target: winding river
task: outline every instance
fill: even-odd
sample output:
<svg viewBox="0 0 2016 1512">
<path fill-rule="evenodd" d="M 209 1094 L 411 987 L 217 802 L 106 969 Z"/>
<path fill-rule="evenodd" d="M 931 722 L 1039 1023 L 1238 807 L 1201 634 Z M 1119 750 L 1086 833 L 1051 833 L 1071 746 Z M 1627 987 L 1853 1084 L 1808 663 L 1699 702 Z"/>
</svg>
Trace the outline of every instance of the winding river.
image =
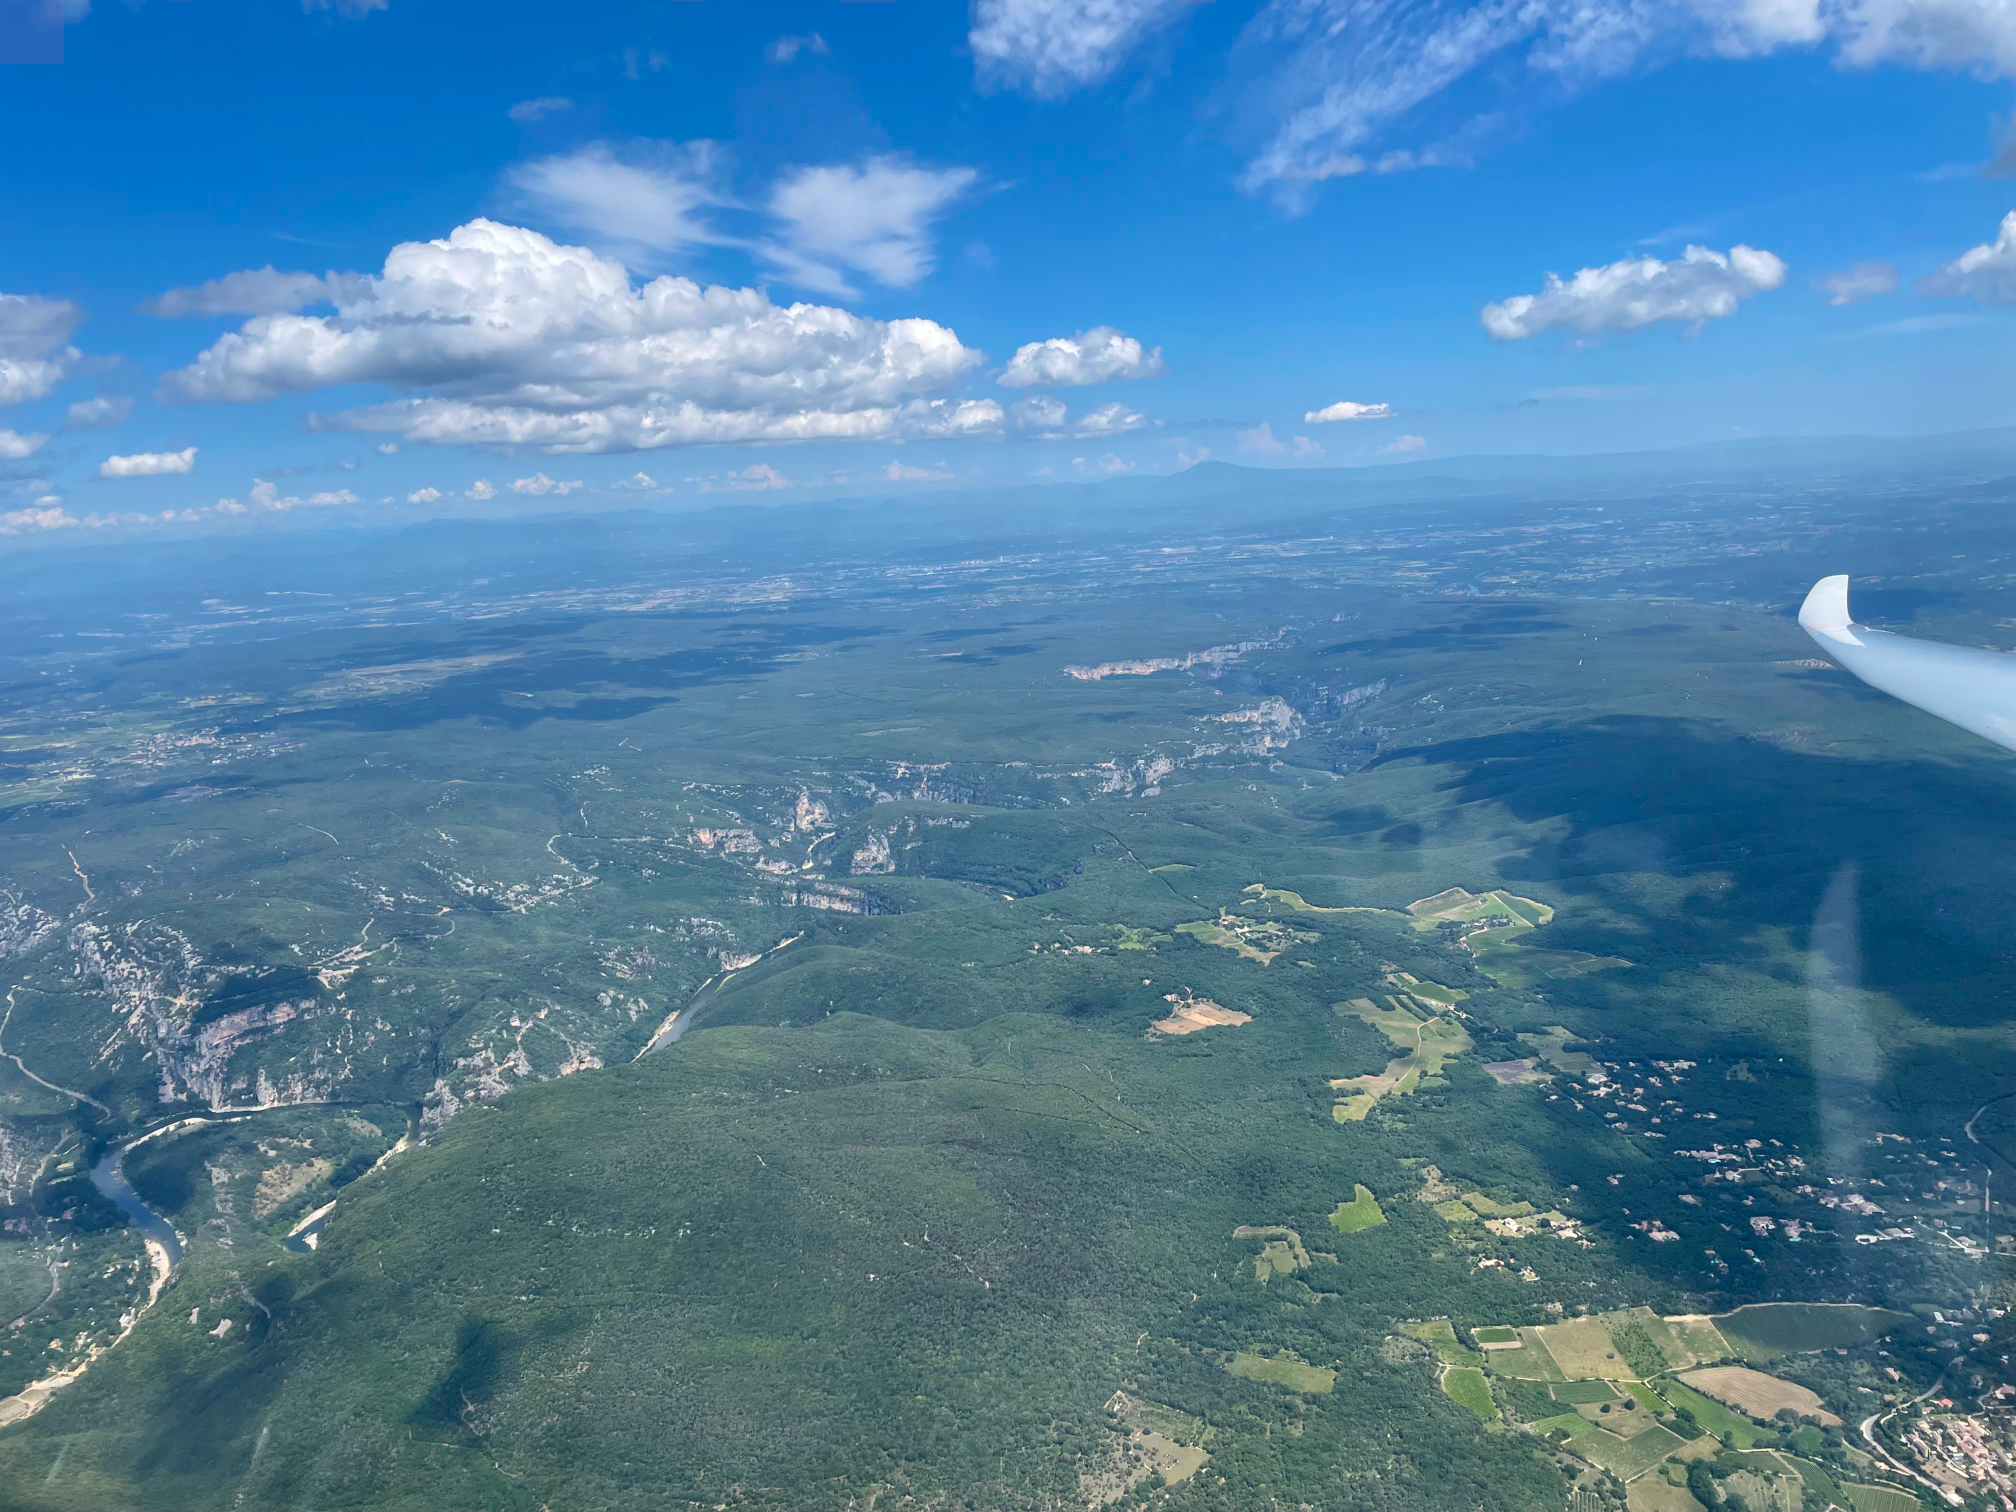
<svg viewBox="0 0 2016 1512">
<path fill-rule="evenodd" d="M 158 1246 L 166 1256 L 167 1273 L 171 1276 L 181 1263 L 184 1251 L 180 1237 L 168 1220 L 145 1205 L 123 1175 L 120 1166 L 127 1151 L 149 1136 L 143 1136 L 109 1147 L 91 1169 L 91 1178 L 95 1187 L 125 1213 L 146 1241 Z"/>
</svg>

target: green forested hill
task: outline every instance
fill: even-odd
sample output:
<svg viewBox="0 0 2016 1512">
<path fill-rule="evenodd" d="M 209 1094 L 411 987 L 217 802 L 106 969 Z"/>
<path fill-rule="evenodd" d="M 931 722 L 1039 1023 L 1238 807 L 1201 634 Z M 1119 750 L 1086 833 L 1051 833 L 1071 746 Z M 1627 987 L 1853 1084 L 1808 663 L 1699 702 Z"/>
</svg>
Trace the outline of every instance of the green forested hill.
<svg viewBox="0 0 2016 1512">
<path fill-rule="evenodd" d="M 354 1190 L 315 1255 L 210 1265 L 177 1288 L 219 1297 L 194 1327 L 168 1309 L 39 1420 L 35 1436 L 0 1440 L 0 1464 L 20 1506 L 213 1506 L 645 1508 L 681 1504 L 841 1508 L 879 1491 L 884 1502 L 1045 1507 L 1076 1502 L 1078 1475 L 1114 1436 L 1101 1406 L 1121 1388 L 1211 1423 L 1213 1458 L 1185 1502 L 1237 1507 L 1286 1481 L 1309 1495 L 1386 1508 L 1557 1505 L 1559 1480 L 1514 1441 L 1486 1438 L 1419 1365 L 1381 1362 L 1387 1319 L 1460 1300 L 1468 1266 L 1410 1263 L 1441 1219 L 1402 1197 L 1391 1226 L 1335 1241 L 1346 1253 L 1266 1289 L 1252 1281 L 1254 1243 L 1229 1237 L 1240 1223 L 1298 1223 L 1313 1236 L 1355 1177 L 1393 1186 L 1409 1178 L 1390 1156 L 1344 1165 L 1324 1103 L 1300 1097 L 1256 1101 L 1245 1046 L 1189 1047 L 1011 1013 L 964 1032 L 917 1031 L 841 1014 L 808 1031 L 711 1030 L 633 1068 L 550 1084 L 470 1113 Z M 1332 1395 L 1305 1397 L 1225 1372 L 1230 1354 L 1257 1346 L 1338 1370 Z M 204 1331 L 228 1315 L 241 1325 L 222 1341 Z M 65 1474 L 36 1491 L 59 1453 Z"/>
<path fill-rule="evenodd" d="M 1764 1301 L 1871 1303 L 1926 1319 L 1884 1340 L 1781 1361 L 1852 1424 L 1873 1396 L 1926 1392 L 1963 1355 L 1989 1391 L 2015 1343 L 1985 1173 L 2007 1194 L 2010 816 L 2006 760 L 1840 679 L 1773 606 L 1809 517 L 1791 505 L 1686 500 L 1664 515 L 1534 503 L 1184 552 L 1131 540 L 1075 555 L 888 567 L 876 553 L 807 566 L 803 582 L 653 583 L 483 605 L 448 595 L 397 625 L 347 603 L 161 650 L 0 650 L 0 1000 L 0 1505 L 32 1512 L 922 1511 L 928 1508 L 1533 1508 L 1619 1511 L 1626 1492 L 1574 1449 L 1547 1358 L 1471 1346 L 1609 1310 L 1708 1313 Z M 93 1162 L 148 1131 L 124 1171 L 188 1246 L 154 1305 L 138 1235 L 93 1184 Z M 1999 588 L 1954 585 L 1953 638 L 1986 638 Z M 80 1361 L 86 1372 L 29 1415 L 16 1392 Z M 1332 1224 L 1364 1191 L 1384 1223 Z"/>
</svg>

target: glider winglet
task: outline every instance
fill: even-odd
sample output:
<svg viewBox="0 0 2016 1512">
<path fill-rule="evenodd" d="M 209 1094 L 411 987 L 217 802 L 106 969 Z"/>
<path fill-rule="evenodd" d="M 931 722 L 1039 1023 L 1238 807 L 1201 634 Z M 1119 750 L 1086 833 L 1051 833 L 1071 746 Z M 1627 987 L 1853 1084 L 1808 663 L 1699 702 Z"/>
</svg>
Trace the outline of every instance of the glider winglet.
<svg viewBox="0 0 2016 1512">
<path fill-rule="evenodd" d="M 1866 684 L 2006 748 L 2016 751 L 2016 657 L 1998 651 L 1926 641 L 1855 625 L 1849 612 L 1847 575 L 1821 578 L 1811 589 L 1799 610 L 1799 623 L 1832 660 Z"/>
<path fill-rule="evenodd" d="M 1844 574 L 1822 578 L 1812 587 L 1799 610 L 1798 619 L 1801 626 L 1809 632 L 1835 632 L 1847 630 L 1852 624 L 1848 600 L 1849 577 Z"/>
</svg>

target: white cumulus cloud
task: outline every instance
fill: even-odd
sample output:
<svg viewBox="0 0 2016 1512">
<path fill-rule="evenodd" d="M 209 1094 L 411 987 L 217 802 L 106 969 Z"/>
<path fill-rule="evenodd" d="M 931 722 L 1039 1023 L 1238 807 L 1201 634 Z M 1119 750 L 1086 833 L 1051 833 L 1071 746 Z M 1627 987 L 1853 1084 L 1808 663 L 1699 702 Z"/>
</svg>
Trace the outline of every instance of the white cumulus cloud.
<svg viewBox="0 0 2016 1512">
<path fill-rule="evenodd" d="M 34 505 L 22 509 L 0 512 L 0 534 L 15 534 L 80 527 L 84 522 L 66 511 L 59 500 L 38 500 Z"/>
<path fill-rule="evenodd" d="M 198 448 L 192 446 L 175 452 L 116 455 L 108 457 L 98 468 L 98 477 L 114 479 L 166 475 L 185 475 L 192 472 Z"/>
<path fill-rule="evenodd" d="M 757 463 L 738 471 L 732 471 L 723 477 L 701 480 L 702 490 L 708 492 L 757 492 L 784 489 L 795 486 L 789 478 L 768 464 Z"/>
<path fill-rule="evenodd" d="M 1264 421 L 1253 428 L 1235 431 L 1239 451 L 1254 454 L 1271 456 L 1286 455 L 1289 445 L 1273 435 L 1270 423 Z"/>
<path fill-rule="evenodd" d="M 891 482 L 914 481 L 949 480 L 955 476 L 951 471 L 939 468 L 913 466 L 892 459 L 885 470 L 885 477 Z"/>
<path fill-rule="evenodd" d="M 299 496 L 281 495 L 276 485 L 264 479 L 255 479 L 248 496 L 251 502 L 249 508 L 235 499 L 222 499 L 208 512 L 225 515 L 242 515 L 250 512 L 283 513 L 304 507 L 332 507 L 362 503 L 361 499 L 348 489 L 313 493 L 305 499 Z"/>
<path fill-rule="evenodd" d="M 354 293 L 364 282 L 359 275 L 331 272 L 323 275 L 279 271 L 270 266 L 259 269 L 239 271 L 197 286 L 171 289 L 141 305 L 141 312 L 164 317 L 277 314 L 296 311 L 314 303 L 335 302 L 346 293 Z"/>
<path fill-rule="evenodd" d="M 1316 424 L 1389 418 L 1393 413 L 1388 403 L 1362 403 L 1345 400 L 1305 412 L 1305 423 Z"/>
<path fill-rule="evenodd" d="M 72 302 L 29 295 L 0 294 L 0 405 L 26 402 L 44 397 L 69 373 L 82 356 L 68 341 L 83 318 L 83 311 Z"/>
<path fill-rule="evenodd" d="M 478 479 L 465 492 L 465 497 L 473 501 L 482 502 L 494 499 L 497 495 L 497 490 L 489 481 Z"/>
<path fill-rule="evenodd" d="M 1239 451 L 1248 454 L 1273 457 L 1291 456 L 1314 459 L 1326 455 L 1324 448 L 1311 438 L 1297 435 L 1285 440 L 1275 436 L 1269 423 L 1264 421 L 1253 428 L 1235 431 Z"/>
<path fill-rule="evenodd" d="M 1977 304 L 1996 306 L 2016 305 L 2016 210 L 2003 218 L 1995 240 L 1969 249 L 1920 282 L 1918 291 L 1932 297 L 1970 296 Z"/>
<path fill-rule="evenodd" d="M 1117 435 L 1146 428 L 1154 423 L 1144 415 L 1117 401 L 1095 408 L 1070 425 L 1071 434 L 1081 437 Z"/>
<path fill-rule="evenodd" d="M 936 266 L 932 228 L 975 183 L 978 174 L 969 167 L 929 169 L 897 157 L 882 156 L 855 166 L 800 167 L 789 171 L 774 185 L 768 201 L 769 213 L 779 225 L 782 239 L 761 249 L 789 279 L 802 286 L 837 295 L 852 295 L 845 272 L 859 272 L 890 288 L 912 288 Z"/>
<path fill-rule="evenodd" d="M 1693 325 L 1735 314 L 1740 300 L 1782 284 L 1787 267 L 1776 255 L 1739 244 L 1725 254 L 1690 245 L 1682 258 L 1666 261 L 1650 257 L 1627 258 L 1604 266 L 1579 270 L 1570 281 L 1549 272 L 1541 294 L 1518 296 L 1485 306 L 1479 319 L 1494 340 L 1513 341 L 1558 328 L 1584 335 L 1635 330 L 1661 321 Z"/>
<path fill-rule="evenodd" d="M 1424 437 L 1417 435 L 1402 435 L 1380 449 L 1382 453 L 1403 455 L 1426 450 L 1427 443 Z"/>
<path fill-rule="evenodd" d="M 1894 263 L 1878 262 L 1857 262 L 1846 269 L 1823 276 L 1816 285 L 1828 296 L 1830 304 L 1836 306 L 1852 305 L 1893 291 L 1898 287 L 1899 275 Z"/>
<path fill-rule="evenodd" d="M 1009 419 L 1015 428 L 1044 440 L 1116 435 L 1147 428 L 1159 423 L 1122 403 L 1115 402 L 1100 406 L 1072 420 L 1063 402 L 1047 395 L 1035 395 L 1015 402 L 1009 409 Z"/>
<path fill-rule="evenodd" d="M 258 316 L 161 380 L 167 401 L 255 402 L 330 386 L 375 381 L 407 395 L 397 401 L 313 420 L 317 428 L 392 432 L 409 441 L 541 446 L 553 452 L 611 452 L 707 443 L 829 439 L 947 438 L 1000 433 L 1003 411 L 995 401 L 927 397 L 959 380 L 981 360 L 950 329 L 926 319 L 873 320 L 817 304 L 775 305 L 759 290 L 707 287 L 668 275 L 635 289 L 623 264 L 522 228 L 477 219 L 438 241 L 402 243 L 330 316 Z"/>
<path fill-rule="evenodd" d="M 24 459 L 40 449 L 50 438 L 46 432 L 36 432 L 22 433 L 9 429 L 0 428 L 0 461 L 12 461 Z"/>
<path fill-rule="evenodd" d="M 441 491 L 432 487 L 424 487 L 409 493 L 406 497 L 406 502 L 410 504 L 430 504 L 438 502 L 444 497 Z"/>
<path fill-rule="evenodd" d="M 133 408 L 133 398 L 125 395 L 101 395 L 91 399 L 74 402 L 68 406 L 63 428 L 67 432 L 113 428 L 130 418 Z"/>
<path fill-rule="evenodd" d="M 1060 337 L 1028 343 L 1017 349 L 998 382 L 1007 387 L 1069 387 L 1115 380 L 1159 377 L 1164 371 L 1160 347 L 1145 352 L 1141 342 L 1110 326 L 1099 326 L 1072 337 Z"/>
<path fill-rule="evenodd" d="M 521 495 L 542 496 L 557 494 L 563 497 L 582 488 L 584 484 L 581 480 L 557 481 L 538 471 L 533 476 L 514 480 L 511 486 L 513 492 Z"/>
</svg>

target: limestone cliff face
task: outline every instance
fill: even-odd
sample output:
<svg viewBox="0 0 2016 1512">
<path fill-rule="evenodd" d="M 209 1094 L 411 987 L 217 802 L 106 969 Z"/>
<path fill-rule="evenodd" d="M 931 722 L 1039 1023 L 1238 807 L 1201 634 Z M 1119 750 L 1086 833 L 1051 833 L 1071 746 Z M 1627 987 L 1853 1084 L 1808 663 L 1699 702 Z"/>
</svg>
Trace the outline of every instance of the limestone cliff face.
<svg viewBox="0 0 2016 1512">
<path fill-rule="evenodd" d="M 171 927 L 146 920 L 115 928 L 89 920 L 74 927 L 68 940 L 79 970 L 109 1001 L 116 1023 L 97 1051 L 96 1062 L 103 1065 L 129 1045 L 138 1045 L 158 1068 L 158 1098 L 164 1103 L 193 1100 L 212 1107 L 226 1105 L 232 1059 L 243 1046 L 321 1010 L 313 997 L 283 1000 L 238 1010 L 198 1026 L 193 1022 L 202 1004 L 230 979 L 232 973 L 205 962 L 185 935 Z M 294 1073 L 284 1085 L 269 1082 L 263 1067 L 258 1074 L 262 1102 L 297 1102 L 323 1099 L 342 1074 L 336 1070 Z"/>
<path fill-rule="evenodd" d="M 895 865 L 887 835 L 872 830 L 863 845 L 853 853 L 850 865 L 850 875 L 886 874 L 895 872 Z"/>
</svg>

